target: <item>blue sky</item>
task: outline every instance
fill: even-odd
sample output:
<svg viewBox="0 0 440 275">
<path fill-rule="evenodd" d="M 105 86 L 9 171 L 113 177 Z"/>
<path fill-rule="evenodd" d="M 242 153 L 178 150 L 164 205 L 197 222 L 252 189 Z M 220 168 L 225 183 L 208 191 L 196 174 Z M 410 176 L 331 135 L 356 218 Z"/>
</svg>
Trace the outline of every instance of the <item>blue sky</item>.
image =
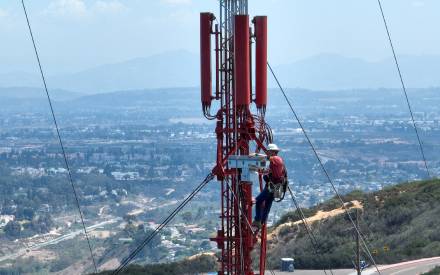
<svg viewBox="0 0 440 275">
<path fill-rule="evenodd" d="M 199 44 L 198 33 L 199 11 L 212 11 L 218 14 L 218 2 L 214 0 L 34 0 L 27 0 L 28 10 L 46 70 L 50 74 L 78 71 L 98 65 L 117 62 L 139 57 L 143 57 L 167 51 L 182 49 L 197 53 Z M 370 60 L 377 60 L 391 56 L 376 1 L 374 0 L 250 0 L 250 15 L 269 15 L 269 57 L 273 64 L 286 63 L 322 53 L 333 53 Z M 416 55 L 440 55 L 440 0 L 382 0 L 389 22 L 398 53 Z M 1 0 L 0 5 L 0 72 L 15 71 L 34 71 L 35 63 L 21 7 L 21 0 Z"/>
</svg>

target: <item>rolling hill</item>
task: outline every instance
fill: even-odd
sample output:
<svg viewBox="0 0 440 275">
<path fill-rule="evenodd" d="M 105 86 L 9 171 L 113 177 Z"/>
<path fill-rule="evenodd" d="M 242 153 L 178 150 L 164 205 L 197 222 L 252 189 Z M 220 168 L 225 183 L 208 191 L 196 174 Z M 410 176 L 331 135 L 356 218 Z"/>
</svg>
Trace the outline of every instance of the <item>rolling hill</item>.
<svg viewBox="0 0 440 275">
<path fill-rule="evenodd" d="M 440 234 L 438 230 L 440 226 L 440 203 L 440 180 L 432 180 L 399 184 L 380 191 L 368 194 L 360 192 L 354 192 L 344 196 L 344 201 L 349 202 L 350 212 L 354 213 L 354 208 L 360 209 L 360 227 L 378 264 L 386 264 L 440 255 Z M 336 210 L 341 206 L 335 198 L 305 211 L 306 216 L 310 219 L 311 226 L 319 244 L 320 255 L 316 256 L 303 226 L 296 212 L 291 212 L 285 215 L 271 231 L 268 253 L 268 266 L 277 267 L 280 257 L 292 257 L 296 259 L 296 268 L 331 268 L 352 267 L 354 240 L 354 231 L 346 215 L 341 211 L 336 215 L 322 215 L 327 212 Z M 363 259 L 368 260 L 364 252 Z"/>
</svg>

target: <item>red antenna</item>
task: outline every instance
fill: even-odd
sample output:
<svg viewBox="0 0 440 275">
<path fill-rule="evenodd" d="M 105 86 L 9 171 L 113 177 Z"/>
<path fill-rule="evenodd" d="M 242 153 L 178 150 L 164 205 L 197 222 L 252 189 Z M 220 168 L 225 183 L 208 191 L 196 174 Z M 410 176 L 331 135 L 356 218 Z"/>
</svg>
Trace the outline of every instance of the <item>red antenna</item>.
<svg viewBox="0 0 440 275">
<path fill-rule="evenodd" d="M 254 275 L 251 254 L 252 250 L 260 249 L 259 274 L 264 275 L 266 255 L 266 225 L 262 229 L 259 238 L 252 229 L 252 192 L 255 187 L 262 191 L 262 172 L 266 165 L 266 156 L 258 153 L 266 152 L 265 144 L 272 143 L 272 134 L 264 119 L 267 101 L 267 16 L 254 17 L 252 29 L 249 23 L 248 7 L 247 0 L 220 0 L 220 18 L 217 25 L 215 16 L 211 13 L 200 13 L 201 77 L 201 97 L 203 112 L 206 118 L 216 121 L 217 150 L 216 165 L 213 171 L 217 178 L 221 192 L 220 205 L 220 224 L 216 237 L 211 240 L 216 242 L 221 252 L 219 261 L 220 265 L 218 274 L 245 275 Z M 255 92 L 252 91 L 252 38 L 256 40 L 255 53 Z M 215 52 L 215 96 L 212 92 L 212 72 L 211 55 Z M 250 172 L 257 172 L 259 184 L 252 183 Z M 256 103 L 257 115 L 251 113 L 252 103 Z M 210 112 L 214 106 L 218 108 L 215 113 Z M 214 40 L 215 50 L 211 48 Z"/>
</svg>

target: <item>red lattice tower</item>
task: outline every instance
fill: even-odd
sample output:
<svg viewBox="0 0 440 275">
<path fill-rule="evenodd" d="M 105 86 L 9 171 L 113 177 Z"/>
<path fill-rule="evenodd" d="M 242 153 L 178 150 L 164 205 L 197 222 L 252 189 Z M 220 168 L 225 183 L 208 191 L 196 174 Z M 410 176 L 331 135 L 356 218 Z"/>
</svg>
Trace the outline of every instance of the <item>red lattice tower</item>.
<svg viewBox="0 0 440 275">
<path fill-rule="evenodd" d="M 201 97 L 204 115 L 207 119 L 216 120 L 217 151 L 216 166 L 213 170 L 220 184 L 221 193 L 220 212 L 221 221 L 216 237 L 211 240 L 216 242 L 221 252 L 219 269 L 218 274 L 227 274 L 254 275 L 251 253 L 254 248 L 259 247 L 259 273 L 264 275 L 266 254 L 266 228 L 264 224 L 258 240 L 251 228 L 252 218 L 252 191 L 254 186 L 249 176 L 248 164 L 255 163 L 254 168 L 259 174 L 259 184 L 257 188 L 261 191 L 262 187 L 262 168 L 265 157 L 254 153 L 265 152 L 265 144 L 271 142 L 272 135 L 269 128 L 264 119 L 267 100 L 267 16 L 258 16 L 253 19 L 253 29 L 250 24 L 247 0 L 220 0 L 220 17 L 217 25 L 215 16 L 211 13 L 204 13 L 200 14 L 201 48 Z M 213 52 L 215 57 L 215 96 L 212 92 L 212 70 L 211 57 Z M 255 90 L 252 89 L 252 72 L 253 48 L 255 48 Z M 251 108 L 254 102 L 256 106 L 257 114 L 251 114 Z M 214 115 L 211 111 L 214 105 L 219 109 Z M 215 45 L 214 50 L 211 43 Z"/>
</svg>

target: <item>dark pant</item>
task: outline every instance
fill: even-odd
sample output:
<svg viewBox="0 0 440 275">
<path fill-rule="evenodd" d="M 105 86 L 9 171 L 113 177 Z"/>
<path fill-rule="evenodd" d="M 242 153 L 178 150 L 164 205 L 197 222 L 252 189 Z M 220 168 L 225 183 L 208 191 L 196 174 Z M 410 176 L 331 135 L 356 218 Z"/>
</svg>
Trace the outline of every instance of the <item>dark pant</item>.
<svg viewBox="0 0 440 275">
<path fill-rule="evenodd" d="M 270 211 L 270 209 L 274 200 L 274 196 L 273 193 L 269 192 L 267 185 L 263 190 L 256 198 L 256 215 L 254 219 L 255 221 L 259 221 L 264 224 L 267 220 L 268 215 Z"/>
</svg>

